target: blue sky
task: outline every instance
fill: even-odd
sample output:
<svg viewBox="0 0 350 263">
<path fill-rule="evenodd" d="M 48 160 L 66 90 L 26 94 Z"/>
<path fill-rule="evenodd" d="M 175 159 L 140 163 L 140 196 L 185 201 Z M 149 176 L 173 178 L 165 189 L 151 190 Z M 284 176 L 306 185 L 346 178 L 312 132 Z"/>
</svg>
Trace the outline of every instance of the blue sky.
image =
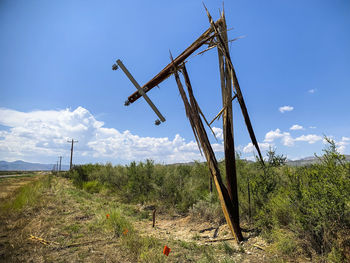
<svg viewBox="0 0 350 263">
<path fill-rule="evenodd" d="M 69 145 L 66 138 L 78 139 L 74 159 L 76 163 L 97 162 L 127 163 L 151 158 L 161 163 L 184 162 L 201 159 L 173 77 L 147 93 L 168 121 L 158 126 L 154 125 L 155 115 L 143 99 L 125 108 L 123 101 L 136 90 L 121 71 L 111 71 L 116 59 L 121 59 L 140 84 L 144 84 L 169 63 L 169 49 L 175 57 L 208 28 L 209 24 L 201 1 L 33 1 L 1 0 L 0 8 L 0 159 L 10 161 L 19 160 L 47 163 L 56 162 L 57 156 L 62 155 L 66 164 L 69 160 Z M 243 1 L 236 0 L 225 2 L 225 10 L 228 27 L 234 29 L 228 32 L 230 38 L 245 36 L 230 45 L 231 55 L 257 138 L 263 150 L 272 146 L 292 160 L 322 153 L 324 135 L 333 137 L 342 153 L 350 154 L 350 130 L 348 101 L 350 97 L 350 2 L 346 0 Z M 222 108 L 217 53 L 214 49 L 201 56 L 191 57 L 187 65 L 196 97 L 207 118 L 212 119 Z M 234 102 L 235 143 L 244 158 L 253 158 L 250 142 L 238 104 Z M 213 124 L 219 140 L 211 139 L 219 160 L 223 155 L 220 134 L 222 125 L 221 120 Z M 219 17 L 222 1 L 204 1 L 215 20 Z"/>
</svg>

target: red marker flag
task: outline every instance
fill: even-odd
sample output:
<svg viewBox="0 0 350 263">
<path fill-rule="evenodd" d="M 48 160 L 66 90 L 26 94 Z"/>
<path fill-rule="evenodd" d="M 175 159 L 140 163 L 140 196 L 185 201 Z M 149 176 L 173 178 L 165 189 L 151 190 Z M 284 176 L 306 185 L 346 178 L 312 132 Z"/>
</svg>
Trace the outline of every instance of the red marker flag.
<svg viewBox="0 0 350 263">
<path fill-rule="evenodd" d="M 170 248 L 165 245 L 163 250 L 163 254 L 167 256 L 168 256 L 171 250 Z"/>
</svg>

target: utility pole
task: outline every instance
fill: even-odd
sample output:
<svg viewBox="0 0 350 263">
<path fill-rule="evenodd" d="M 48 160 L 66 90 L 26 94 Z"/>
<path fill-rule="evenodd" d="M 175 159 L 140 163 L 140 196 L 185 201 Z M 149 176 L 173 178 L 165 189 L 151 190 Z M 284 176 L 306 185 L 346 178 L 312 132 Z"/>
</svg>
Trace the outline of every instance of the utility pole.
<svg viewBox="0 0 350 263">
<path fill-rule="evenodd" d="M 70 164 L 70 171 L 72 169 L 72 165 L 73 151 L 74 143 L 78 142 L 76 139 L 75 141 L 72 137 L 72 140 L 68 140 L 67 142 L 71 143 L 71 149 Z"/>
<path fill-rule="evenodd" d="M 61 166 L 62 156 L 59 156 L 59 174 L 61 171 Z"/>
<path fill-rule="evenodd" d="M 237 243 L 243 240 L 239 217 L 239 209 L 235 155 L 233 122 L 232 101 L 237 99 L 243 115 L 251 140 L 257 151 L 262 164 L 264 163 L 259 146 L 254 133 L 252 125 L 230 56 L 228 43 L 227 28 L 224 13 L 221 14 L 221 18 L 215 22 L 205 7 L 209 21 L 210 27 L 194 42 L 177 57 L 174 60 L 171 55 L 171 62 L 149 81 L 141 87 L 136 82 L 123 65 L 119 59 L 112 69 L 117 70 L 119 65 L 138 90 L 129 96 L 125 104 L 127 106 L 135 101 L 142 96 L 146 99 L 144 94 L 159 84 L 171 75 L 174 74 L 177 85 L 182 99 L 184 103 L 186 114 L 190 123 L 200 151 L 203 153 L 207 161 L 211 176 L 217 190 L 218 195 L 226 221 Z M 220 69 L 223 108 L 209 124 L 202 112 L 194 96 L 192 88 L 185 64 L 185 60 L 200 47 L 206 44 L 210 47 L 198 54 L 203 53 L 217 46 Z M 222 179 L 219 166 L 209 140 L 203 123 L 202 118 L 209 127 L 222 114 L 223 120 L 225 163 L 225 168 L 227 176 L 227 189 Z M 187 89 L 187 95 L 184 89 L 179 76 L 178 71 L 182 72 Z M 153 110 L 155 105 L 149 103 Z"/>
</svg>

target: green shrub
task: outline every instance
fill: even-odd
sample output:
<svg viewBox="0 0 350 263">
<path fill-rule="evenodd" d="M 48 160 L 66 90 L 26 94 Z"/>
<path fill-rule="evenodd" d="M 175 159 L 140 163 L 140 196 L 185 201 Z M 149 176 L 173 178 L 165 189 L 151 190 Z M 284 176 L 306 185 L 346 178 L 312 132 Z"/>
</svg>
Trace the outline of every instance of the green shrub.
<svg viewBox="0 0 350 263">
<path fill-rule="evenodd" d="M 277 250 L 277 251 L 283 255 L 293 256 L 297 256 L 296 255 L 298 251 L 298 246 L 297 239 L 293 233 L 282 229 L 278 229 L 278 230 L 273 231 L 271 235 L 274 242 L 274 246 Z"/>
<path fill-rule="evenodd" d="M 345 157 L 337 152 L 334 142 L 329 140 L 330 145 L 325 151 L 318 164 L 298 168 L 285 165 L 286 158 L 282 155 L 277 155 L 274 149 L 270 149 L 265 168 L 261 167 L 261 163 L 244 161 L 237 156 L 237 171 L 239 200 L 241 221 L 248 218 L 251 213 L 252 224 L 275 244 L 277 251 L 284 255 L 289 255 L 293 251 L 302 252 L 309 256 L 315 255 L 323 260 L 329 259 L 335 262 L 339 259 L 350 260 L 346 249 L 350 242 L 350 164 L 345 161 Z M 206 164 L 197 162 L 193 165 L 156 165 L 150 160 L 138 163 L 134 162 L 126 166 L 98 165 L 87 165 L 76 167 L 69 173 L 75 185 L 90 192 L 98 192 L 101 186 L 110 188 L 122 200 L 127 203 L 143 203 L 156 205 L 158 211 L 166 211 L 170 213 L 174 210 L 181 213 L 186 213 L 190 210 L 192 214 L 213 222 L 223 218 L 216 191 L 209 195 L 209 171 Z M 225 182 L 225 170 L 224 163 L 220 162 L 219 167 Z"/>
<path fill-rule="evenodd" d="M 83 184 L 82 188 L 89 193 L 99 193 L 102 187 L 102 185 L 97 181 L 89 181 L 87 182 L 83 182 Z"/>
<path fill-rule="evenodd" d="M 278 187 L 270 194 L 270 198 L 259 211 L 258 224 L 262 230 L 269 232 L 272 228 L 274 233 L 278 233 L 284 229 L 288 229 L 298 235 L 293 239 L 300 239 L 304 241 L 304 251 L 309 255 L 315 254 L 322 255 L 326 255 L 330 253 L 334 257 L 345 250 L 344 244 L 349 243 L 350 223 L 350 164 L 344 162 L 344 157 L 337 152 L 334 142 L 330 141 L 330 146 L 324 150 L 325 154 L 320 158 L 320 163 L 305 167 L 284 169 L 284 174 L 285 178 L 278 183 Z M 282 251 L 287 254 L 293 249 L 292 242 L 283 242 L 294 238 L 286 238 L 282 235 L 277 241 Z"/>
<path fill-rule="evenodd" d="M 115 236 L 120 237 L 126 229 L 129 234 L 134 232 L 133 226 L 132 225 L 128 219 L 123 215 L 123 211 L 117 208 L 110 211 L 101 211 L 98 215 L 95 221 L 91 223 L 90 228 L 91 229 L 103 229 L 108 232 L 113 231 L 115 235 Z"/>
<path fill-rule="evenodd" d="M 192 206 L 192 207 L 189 211 L 191 215 L 195 218 L 199 218 L 206 221 L 209 221 L 216 224 L 221 224 L 225 222 L 225 220 L 220 203 L 217 197 L 216 197 L 212 194 L 208 194 L 206 198 L 204 200 L 200 200 Z"/>
</svg>

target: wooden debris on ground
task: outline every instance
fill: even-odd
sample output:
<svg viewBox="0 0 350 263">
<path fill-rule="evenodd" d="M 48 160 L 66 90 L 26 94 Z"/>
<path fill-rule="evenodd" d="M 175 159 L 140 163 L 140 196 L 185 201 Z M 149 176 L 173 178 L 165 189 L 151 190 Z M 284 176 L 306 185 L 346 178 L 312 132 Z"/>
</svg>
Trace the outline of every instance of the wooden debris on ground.
<svg viewBox="0 0 350 263">
<path fill-rule="evenodd" d="M 35 235 L 30 235 L 28 239 L 34 241 L 36 241 L 45 245 L 56 244 L 54 245 L 59 245 L 59 243 L 51 241 L 48 241 L 40 237 L 34 236 Z"/>
</svg>

